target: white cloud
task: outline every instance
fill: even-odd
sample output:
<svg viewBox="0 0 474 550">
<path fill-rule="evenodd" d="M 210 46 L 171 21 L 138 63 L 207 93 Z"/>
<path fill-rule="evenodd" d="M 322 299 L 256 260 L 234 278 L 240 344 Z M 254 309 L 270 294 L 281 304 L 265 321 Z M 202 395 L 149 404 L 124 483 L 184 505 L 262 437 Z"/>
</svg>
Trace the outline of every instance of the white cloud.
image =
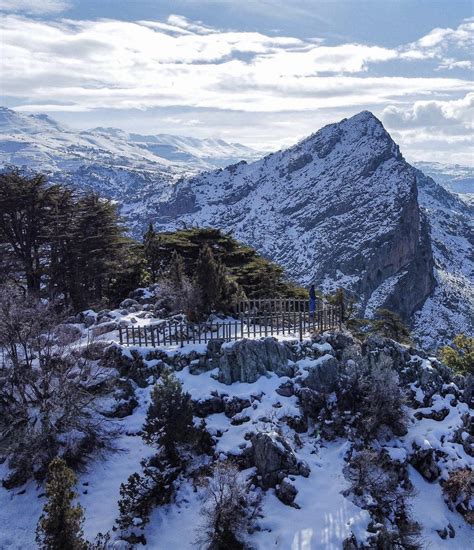
<svg viewBox="0 0 474 550">
<path fill-rule="evenodd" d="M 10 15 L 3 18 L 2 88 L 5 95 L 20 98 L 26 104 L 67 105 L 67 110 L 111 108 L 122 109 L 179 106 L 260 112 L 299 111 L 362 105 L 388 105 L 396 98 L 421 98 L 432 94 L 466 90 L 470 83 L 457 78 L 421 78 L 402 76 L 375 76 L 368 71 L 374 64 L 397 59 L 398 50 L 360 44 L 346 44 L 327 46 L 317 41 L 307 41 L 285 36 L 269 36 L 256 32 L 219 31 L 177 16 L 171 16 L 166 23 L 132 22 L 113 20 L 83 21 L 40 21 Z"/>
<path fill-rule="evenodd" d="M 59 13 L 64 11 L 70 7 L 70 2 L 67 0 L 0 0 L 0 11 L 15 13 L 42 14 L 48 14 Z"/>
<path fill-rule="evenodd" d="M 422 101 L 416 101 L 410 109 L 397 107 L 392 105 L 385 108 L 382 114 L 384 120 L 394 128 L 435 127 L 442 128 L 446 126 L 458 126 L 460 133 L 474 129 L 474 93 L 468 93 L 461 99 L 441 101 L 440 100 Z"/>
<path fill-rule="evenodd" d="M 456 68 L 467 69 L 472 68 L 472 53 L 474 45 L 474 18 L 465 19 L 457 28 L 435 28 L 417 41 L 400 48 L 400 57 L 406 59 L 433 59 L 439 62 L 438 69 L 452 69 Z"/>
<path fill-rule="evenodd" d="M 455 29 L 436 29 L 416 42 L 397 48 L 352 43 L 328 45 L 321 40 L 268 35 L 258 32 L 221 30 L 178 16 L 170 16 L 166 21 L 72 20 L 39 20 L 9 14 L 2 18 L 2 56 L 0 62 L 2 94 L 16 100 L 24 111 L 40 112 L 85 113 L 97 111 L 161 110 L 169 132 L 174 121 L 193 132 L 202 131 L 265 146 L 269 143 L 288 143 L 324 124 L 366 108 L 381 114 L 389 129 L 398 130 L 402 144 L 414 145 L 416 138 L 433 141 L 433 136 L 445 135 L 447 146 L 455 147 L 454 138 L 464 139 L 472 117 L 471 78 L 462 78 L 471 63 L 466 53 L 474 22 L 467 20 Z M 441 70 L 428 76 L 417 76 L 413 68 L 425 63 L 432 69 L 434 61 Z M 457 69 L 452 78 L 443 71 Z"/>
</svg>

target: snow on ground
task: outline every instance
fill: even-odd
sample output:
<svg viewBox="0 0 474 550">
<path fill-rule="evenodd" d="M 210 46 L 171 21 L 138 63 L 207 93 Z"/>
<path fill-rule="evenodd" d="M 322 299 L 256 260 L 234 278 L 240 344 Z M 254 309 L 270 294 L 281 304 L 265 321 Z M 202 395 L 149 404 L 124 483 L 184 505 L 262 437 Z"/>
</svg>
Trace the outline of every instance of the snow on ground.
<svg viewBox="0 0 474 550">
<path fill-rule="evenodd" d="M 444 502 L 440 486 L 437 482 L 431 483 L 427 482 L 411 465 L 409 468 L 410 479 L 414 486 L 417 493 L 412 500 L 412 517 L 422 525 L 422 539 L 423 547 L 432 550 L 442 550 L 446 549 L 459 550 L 469 550 L 474 548 L 474 530 L 470 528 L 460 515 L 460 514 L 450 511 Z M 436 530 L 443 530 L 449 523 L 455 528 L 455 537 L 451 538 L 441 539 Z"/>
<path fill-rule="evenodd" d="M 364 540 L 366 536 L 366 528 L 369 521 L 369 514 L 344 497 L 342 493 L 348 486 L 342 472 L 344 465 L 344 455 L 347 450 L 347 442 L 337 441 L 323 446 L 316 445 L 312 448 L 306 445 L 298 452 L 298 456 L 306 461 L 312 470 L 308 479 L 294 475 L 294 485 L 299 490 L 295 501 L 301 508 L 300 510 L 286 506 L 276 497 L 273 490 L 268 491 L 264 499 L 263 509 L 265 516 L 261 523 L 262 531 L 255 533 L 252 539 L 260 550 L 273 548 L 293 550 L 335 550 L 341 548 L 343 540 L 349 536 L 351 531 L 355 533 L 359 541 Z"/>
<path fill-rule="evenodd" d="M 307 462 L 311 470 L 309 477 L 289 476 L 298 491 L 295 502 L 300 508 L 287 507 L 277 498 L 273 489 L 267 491 L 262 502 L 263 519 L 259 520 L 259 529 L 247 538 L 257 549 L 330 550 L 341 548 L 342 542 L 353 531 L 360 542 L 366 538 L 369 515 L 342 495 L 348 485 L 343 474 L 348 441 L 323 442 L 310 432 L 298 435 L 303 446 L 298 446 L 292 431 L 281 421 L 279 426 L 290 443 L 294 445 L 298 458 Z M 100 532 L 111 530 L 118 515 L 119 487 L 134 472 L 140 470 L 140 461 L 154 452 L 137 433 L 143 425 L 149 400 L 150 387 L 135 391 L 139 404 L 132 415 L 121 420 L 114 420 L 122 430 L 114 442 L 116 450 L 95 458 L 79 476 L 77 488 L 85 513 L 84 533 L 90 541 Z M 257 430 L 271 431 L 283 416 L 298 413 L 297 398 L 280 396 L 275 389 L 289 379 L 270 372 L 252 384 L 246 383 L 222 384 L 216 378 L 217 370 L 195 375 L 187 367 L 175 374 L 195 400 L 205 399 L 215 392 L 234 398 L 249 399 L 252 403 L 238 415 L 244 422 L 235 425 L 224 413 L 212 414 L 205 419 L 209 431 L 217 437 L 216 450 L 225 453 L 236 454 L 249 444 L 244 435 Z M 441 475 L 445 480 L 449 471 L 461 467 L 474 467 L 474 461 L 451 436 L 462 423 L 462 416 L 469 412 L 467 405 L 454 399 L 454 395 L 448 393 L 445 397 L 435 396 L 431 407 L 408 410 L 410 421 L 408 435 L 386 442 L 385 448 L 392 460 L 404 463 L 413 451 L 413 443 L 422 448 L 434 448 L 446 454 L 440 462 Z M 191 483 L 180 483 L 173 504 L 155 509 L 145 530 L 148 548 L 156 550 L 183 550 L 195 548 L 202 520 L 200 513 L 205 489 L 195 489 Z M 474 532 L 457 513 L 450 512 L 443 500 L 441 487 L 438 482 L 428 483 L 410 466 L 410 477 L 418 492 L 412 501 L 414 518 L 422 523 L 424 544 L 428 548 L 473 548 Z M 45 500 L 35 483 L 30 482 L 24 487 L 10 491 L 0 487 L 0 550 L 33 550 L 35 528 Z M 175 346 L 165 349 L 169 355 L 205 352 L 205 344 L 189 344 L 182 348 Z M 442 421 L 426 418 L 416 419 L 414 412 L 428 413 L 447 409 L 448 413 Z M 445 528 L 450 522 L 457 533 L 454 539 L 441 540 L 436 530 Z M 296 364 L 299 375 L 304 377 L 309 364 L 324 360 L 324 355 L 319 360 L 302 359 Z M 312 344 L 321 353 L 331 352 L 330 344 Z M 424 396 L 421 389 L 416 387 L 416 395 L 421 404 Z M 105 339 L 115 341 L 117 332 L 104 335 Z M 253 469 L 242 472 L 244 478 L 254 474 Z M 0 477 L 6 474 L 6 464 L 1 464 Z M 149 348 L 134 348 L 146 355 Z M 130 355 L 130 348 L 124 348 L 124 354 Z M 426 368 L 430 368 L 430 361 L 426 360 Z"/>
</svg>

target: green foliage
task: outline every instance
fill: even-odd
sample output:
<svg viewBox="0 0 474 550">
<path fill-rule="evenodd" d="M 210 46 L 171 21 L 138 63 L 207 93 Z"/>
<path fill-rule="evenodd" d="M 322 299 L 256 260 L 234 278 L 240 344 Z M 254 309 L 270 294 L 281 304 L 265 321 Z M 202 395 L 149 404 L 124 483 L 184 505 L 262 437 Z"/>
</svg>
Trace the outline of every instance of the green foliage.
<svg viewBox="0 0 474 550">
<path fill-rule="evenodd" d="M 42 550 L 84 550 L 88 547 L 83 537 L 82 529 L 83 517 L 83 508 L 78 504 L 73 506 L 73 501 L 77 496 L 74 487 L 76 479 L 73 471 L 67 467 L 66 463 L 61 458 L 56 458 L 50 463 L 46 491 L 48 501 L 45 505 L 37 526 L 36 539 L 38 547 Z"/>
<path fill-rule="evenodd" d="M 384 337 L 389 338 L 401 343 L 410 343 L 410 332 L 399 316 L 395 313 L 387 309 L 378 309 L 376 312 L 376 317 L 372 322 L 370 331 L 378 334 Z"/>
<path fill-rule="evenodd" d="M 151 402 L 148 409 L 145 423 L 143 429 L 143 439 L 149 444 L 163 447 L 167 457 L 174 463 L 179 458 L 177 446 L 191 442 L 196 434 L 193 422 L 193 408 L 190 394 L 183 392 L 181 384 L 171 373 L 164 370 L 160 382 L 155 385 L 151 393 Z"/>
<path fill-rule="evenodd" d="M 0 280 L 25 286 L 29 294 L 39 299 L 40 295 L 77 310 L 87 307 L 108 305 L 139 285 L 145 268 L 142 247 L 125 236 L 125 230 L 118 215 L 116 205 L 93 194 L 80 195 L 62 185 L 49 185 L 44 175 L 27 176 L 16 170 L 0 174 Z"/>
<path fill-rule="evenodd" d="M 230 278 L 224 265 L 218 258 L 216 259 L 209 244 L 205 244 L 200 252 L 196 266 L 195 277 L 195 283 L 200 292 L 202 313 L 209 313 L 214 310 L 227 312 L 236 301 L 240 293 L 238 285 Z"/>
<path fill-rule="evenodd" d="M 463 334 L 459 334 L 454 338 L 452 346 L 447 346 L 443 347 L 440 353 L 442 361 L 456 372 L 465 375 L 474 374 L 474 338 L 467 336 Z"/>
<path fill-rule="evenodd" d="M 130 475 L 126 483 L 122 483 L 120 489 L 120 498 L 118 502 L 119 514 L 117 524 L 124 538 L 133 544 L 141 543 L 147 544 L 143 534 L 137 535 L 136 530 L 142 530 L 149 521 L 150 513 L 155 506 L 166 504 L 170 501 L 174 491 L 174 482 L 181 470 L 177 467 L 171 467 L 169 463 L 157 454 L 149 459 L 141 462 L 142 469 L 140 473 L 136 472 Z"/>
<path fill-rule="evenodd" d="M 143 237 L 144 254 L 148 268 L 151 283 L 155 283 L 161 266 L 160 256 L 160 239 L 154 228 L 152 223 L 150 223 L 148 228 Z"/>
<path fill-rule="evenodd" d="M 179 254 L 183 259 L 186 274 L 192 279 L 202 249 L 207 245 L 211 248 L 214 259 L 224 266 L 229 276 L 243 291 L 247 297 L 267 297 L 282 296 L 307 297 L 307 291 L 294 285 L 285 279 L 282 268 L 262 257 L 252 248 L 237 242 L 233 237 L 217 229 L 209 228 L 195 228 L 169 232 L 159 233 L 160 245 L 160 265 L 164 267 L 169 265 L 174 253 Z"/>
</svg>

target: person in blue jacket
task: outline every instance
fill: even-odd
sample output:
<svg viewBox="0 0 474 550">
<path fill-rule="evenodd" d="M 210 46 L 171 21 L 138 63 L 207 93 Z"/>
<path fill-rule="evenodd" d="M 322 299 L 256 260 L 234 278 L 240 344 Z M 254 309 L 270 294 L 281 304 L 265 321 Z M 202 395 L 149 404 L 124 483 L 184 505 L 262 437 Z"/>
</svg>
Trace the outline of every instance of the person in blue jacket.
<svg viewBox="0 0 474 550">
<path fill-rule="evenodd" d="M 309 308 L 310 318 L 313 318 L 315 314 L 316 308 L 316 295 L 315 288 L 314 284 L 310 286 L 309 295 Z"/>
</svg>

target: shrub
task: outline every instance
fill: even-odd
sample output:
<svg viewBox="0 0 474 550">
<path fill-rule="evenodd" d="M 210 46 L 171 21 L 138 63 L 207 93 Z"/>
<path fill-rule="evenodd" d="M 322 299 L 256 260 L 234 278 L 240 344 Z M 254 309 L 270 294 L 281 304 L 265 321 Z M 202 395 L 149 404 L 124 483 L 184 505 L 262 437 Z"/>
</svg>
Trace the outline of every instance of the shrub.
<svg viewBox="0 0 474 550">
<path fill-rule="evenodd" d="M 190 443 L 194 439 L 195 431 L 193 420 L 193 408 L 190 394 L 183 392 L 181 384 L 169 371 L 164 371 L 161 378 L 160 382 L 155 385 L 151 393 L 151 402 L 148 409 L 145 423 L 143 429 L 143 438 L 149 444 L 162 447 L 170 460 L 175 463 L 179 457 L 177 447 L 182 444 Z"/>
<path fill-rule="evenodd" d="M 449 477 L 443 485 L 443 492 L 450 505 L 460 512 L 465 517 L 466 521 L 472 525 L 474 525 L 474 513 L 472 509 L 471 502 L 474 496 L 474 472 L 469 468 L 463 468 L 450 472 Z"/>
<path fill-rule="evenodd" d="M 87 544 L 83 537 L 82 529 L 83 517 L 83 509 L 79 504 L 73 505 L 73 501 L 77 496 L 74 487 L 76 480 L 74 473 L 70 470 L 62 459 L 56 457 L 49 466 L 48 473 L 48 480 L 46 484 L 46 494 L 48 501 L 45 505 L 37 526 L 36 539 L 39 548 L 43 550 L 87 550 Z"/>
<path fill-rule="evenodd" d="M 354 365 L 347 366 L 339 378 L 337 391 L 339 411 L 351 411 L 352 415 L 351 426 L 355 427 L 358 435 L 368 439 L 375 437 L 384 426 L 390 429 L 397 435 L 402 435 L 406 430 L 406 416 L 404 408 L 404 396 L 399 385 L 398 374 L 387 366 L 380 366 L 370 369 L 366 366 Z"/>
<path fill-rule="evenodd" d="M 245 488 L 239 479 L 239 472 L 236 466 L 231 462 L 218 462 L 214 469 L 213 476 L 207 488 L 205 503 L 201 511 L 204 518 L 204 523 L 202 527 L 202 534 L 198 537 L 201 544 L 216 550 L 241 549 L 246 548 L 242 539 L 245 528 L 249 521 L 248 500 Z"/>
<path fill-rule="evenodd" d="M 377 309 L 375 320 L 372 321 L 371 331 L 376 333 L 384 337 L 389 338 L 401 343 L 410 343 L 410 332 L 399 316 L 395 313 L 387 309 Z"/>
<path fill-rule="evenodd" d="M 132 543 L 146 542 L 142 533 L 137 536 L 136 531 L 141 531 L 148 522 L 151 511 L 156 506 L 166 504 L 170 501 L 174 491 L 174 482 L 182 469 L 171 466 L 167 461 L 157 455 L 141 463 L 142 469 L 141 473 L 136 472 L 129 477 L 126 483 L 121 484 L 120 491 L 120 498 L 118 503 L 119 513 L 117 524 L 122 533 L 122 537 Z"/>
<path fill-rule="evenodd" d="M 80 461 L 83 456 L 97 446 L 104 444 L 108 438 L 108 434 L 95 408 L 96 396 L 89 388 L 95 385 L 104 373 L 94 362 L 86 358 L 88 353 L 79 353 L 70 345 L 62 345 L 56 333 L 58 318 L 54 310 L 54 305 L 46 305 L 27 298 L 11 290 L 3 288 L 0 292 L 0 346 L 6 350 L 3 367 L 0 373 L 0 403 L 2 410 L 0 421 L 0 436 L 7 451 L 11 473 L 4 483 L 7 488 L 23 483 L 32 475 L 41 480 L 45 477 L 49 463 L 57 455 L 65 456 L 70 464 Z"/>
<path fill-rule="evenodd" d="M 440 354 L 442 361 L 456 372 L 465 375 L 474 374 L 474 339 L 463 334 L 459 334 L 454 338 L 452 346 L 447 346 L 443 347 Z"/>
</svg>

